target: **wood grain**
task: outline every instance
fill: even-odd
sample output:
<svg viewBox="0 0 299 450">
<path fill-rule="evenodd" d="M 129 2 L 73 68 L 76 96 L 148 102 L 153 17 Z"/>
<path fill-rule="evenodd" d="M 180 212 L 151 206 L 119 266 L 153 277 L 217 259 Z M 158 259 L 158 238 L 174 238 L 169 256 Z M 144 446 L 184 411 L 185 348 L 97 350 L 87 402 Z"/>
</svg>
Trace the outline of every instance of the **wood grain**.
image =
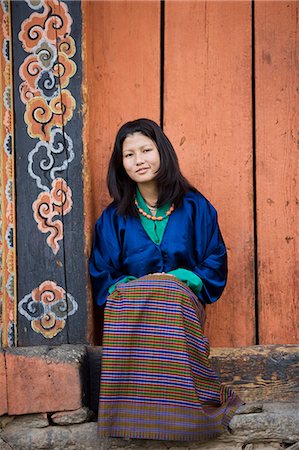
<svg viewBox="0 0 299 450">
<path fill-rule="evenodd" d="M 249 403 L 242 411 L 254 412 L 253 405 L 250 405 L 251 402 L 295 402 L 299 400 L 298 389 L 299 365 L 299 345 L 291 345 L 277 346 L 273 345 L 271 346 L 258 346 L 238 348 L 234 349 L 228 348 L 215 348 L 211 350 L 211 364 L 213 368 L 219 376 L 221 383 L 231 387 L 241 397 L 243 401 Z M 101 347 L 87 347 L 87 353 L 85 363 L 85 369 L 83 373 L 84 386 L 90 399 L 90 407 L 97 413 L 97 403 L 95 400 L 99 395 L 99 378 L 102 354 Z M 257 405 L 257 413 L 259 408 Z"/>
<path fill-rule="evenodd" d="M 94 223 L 103 209 L 110 201 L 106 186 L 106 175 L 116 133 L 119 127 L 128 120 L 133 120 L 140 117 L 147 117 L 159 122 L 160 112 L 160 2 L 155 0 L 150 2 L 134 1 L 107 1 L 83 2 L 85 20 L 87 21 L 85 65 L 87 81 L 87 107 L 89 111 L 88 136 L 88 158 L 90 182 L 90 191 L 92 214 L 92 222 Z"/>
<path fill-rule="evenodd" d="M 221 381 L 235 390 L 245 402 L 267 401 L 278 402 L 286 402 L 290 401 L 295 402 L 299 400 L 298 391 L 299 365 L 299 345 L 288 345 L 280 346 L 259 346 L 231 349 L 225 349 L 219 348 L 211 350 L 211 364 L 215 371 L 219 374 Z"/>
<path fill-rule="evenodd" d="M 141 117 L 148 117 L 158 122 L 160 115 L 160 2 L 155 0 L 150 2 L 134 1 L 110 1 L 82 2 L 84 39 L 83 44 L 83 72 L 84 80 L 82 88 L 84 100 L 84 185 L 86 258 L 89 258 L 94 225 L 101 212 L 111 202 L 106 185 L 106 174 L 117 130 L 124 122 Z M 89 287 L 89 342 L 100 342 L 102 333 L 103 311 L 92 307 L 91 291 Z"/>
<path fill-rule="evenodd" d="M 255 344 L 254 288 L 253 196 L 252 175 L 252 119 L 251 94 L 251 2 L 209 2 L 166 2 L 165 9 L 165 93 L 164 128 L 179 155 L 182 171 L 190 180 L 214 205 L 218 211 L 221 229 L 228 248 L 229 266 L 229 276 L 228 285 L 222 298 L 218 303 L 207 308 L 208 318 L 206 331 L 213 346 L 233 346 L 250 345 Z"/>
<path fill-rule="evenodd" d="M 290 343 L 298 343 L 298 330 L 299 316 L 298 301 L 299 297 L 298 286 L 298 202 L 298 119 L 299 115 L 298 80 L 298 14 L 299 2 L 255 2 L 256 66 L 256 150 L 257 206 L 259 305 L 259 335 L 261 344 Z"/>
</svg>

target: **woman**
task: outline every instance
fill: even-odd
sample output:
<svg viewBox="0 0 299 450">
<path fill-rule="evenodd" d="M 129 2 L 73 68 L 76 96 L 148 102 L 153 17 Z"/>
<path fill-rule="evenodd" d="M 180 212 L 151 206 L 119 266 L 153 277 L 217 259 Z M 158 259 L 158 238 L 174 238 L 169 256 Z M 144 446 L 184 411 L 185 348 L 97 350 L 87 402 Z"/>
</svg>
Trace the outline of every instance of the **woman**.
<svg viewBox="0 0 299 450">
<path fill-rule="evenodd" d="M 90 272 L 95 300 L 100 305 L 105 304 L 102 366 L 98 425 L 100 436 L 106 436 L 171 440 L 201 440 L 219 435 L 227 426 L 234 412 L 243 403 L 230 389 L 221 386 L 208 361 L 209 345 L 202 331 L 204 323 L 204 305 L 215 302 L 220 296 L 226 284 L 227 267 L 226 250 L 218 225 L 216 210 L 181 174 L 174 149 L 160 127 L 150 119 L 140 119 L 124 124 L 118 132 L 108 170 L 108 189 L 113 200 L 96 223 L 93 249 L 90 261 Z"/>
</svg>

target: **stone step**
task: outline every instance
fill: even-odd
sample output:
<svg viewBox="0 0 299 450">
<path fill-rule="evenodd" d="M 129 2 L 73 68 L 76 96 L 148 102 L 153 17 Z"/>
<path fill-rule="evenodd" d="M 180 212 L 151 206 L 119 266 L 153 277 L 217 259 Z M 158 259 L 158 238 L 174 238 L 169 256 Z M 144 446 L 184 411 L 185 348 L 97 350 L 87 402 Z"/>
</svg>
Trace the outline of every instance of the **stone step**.
<svg viewBox="0 0 299 450">
<path fill-rule="evenodd" d="M 95 449 L 108 450 L 167 449 L 176 450 L 180 448 L 204 450 L 269 450 L 280 449 L 299 450 L 299 425 L 298 372 L 299 346 L 292 345 L 276 346 L 261 346 L 233 349 L 213 349 L 211 353 L 211 364 L 219 374 L 222 382 L 233 387 L 246 403 L 238 412 L 230 423 L 230 430 L 217 439 L 205 443 L 193 442 L 172 442 L 145 440 L 107 439 L 99 441 L 96 434 L 97 426 L 95 420 L 98 400 L 101 353 L 101 347 L 63 345 L 58 347 L 48 346 L 0 350 L 0 450 L 35 450 L 48 449 L 91 450 Z"/>
<path fill-rule="evenodd" d="M 79 408 L 83 405 L 88 406 L 96 412 L 98 399 L 101 358 L 101 347 L 97 347 L 78 345 L 64 345 L 57 347 L 43 346 L 20 348 L 0 349 L 0 416 L 4 414 L 17 415 L 54 411 L 74 410 Z M 258 346 L 233 349 L 228 348 L 224 349 L 217 348 L 211 350 L 211 364 L 219 375 L 222 382 L 234 388 L 239 395 L 245 402 L 264 401 L 299 401 L 298 382 L 299 346 L 293 345 L 278 346 Z M 28 386 L 33 387 L 28 390 Z"/>
<path fill-rule="evenodd" d="M 269 450 L 280 449 L 299 450 L 299 424 L 298 403 L 288 402 L 286 403 L 253 403 L 241 407 L 230 423 L 230 431 L 225 433 L 218 438 L 204 443 L 196 442 L 182 442 L 111 438 L 99 440 L 97 436 L 97 427 L 96 422 L 74 423 L 74 412 L 64 414 L 63 425 L 53 425 L 53 416 L 45 414 L 38 414 L 15 417 L 0 417 L 0 425 L 3 429 L 0 433 L 0 450 L 7 450 L 60 450 L 64 449 L 81 450 L 173 450 L 187 449 L 194 450 Z M 75 415 L 83 420 L 89 420 L 85 410 Z"/>
</svg>

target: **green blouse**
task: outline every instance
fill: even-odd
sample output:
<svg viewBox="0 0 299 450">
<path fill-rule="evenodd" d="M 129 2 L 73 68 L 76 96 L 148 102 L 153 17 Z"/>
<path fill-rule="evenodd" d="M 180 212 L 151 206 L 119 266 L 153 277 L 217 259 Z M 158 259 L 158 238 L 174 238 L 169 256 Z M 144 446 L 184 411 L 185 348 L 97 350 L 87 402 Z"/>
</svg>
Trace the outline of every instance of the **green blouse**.
<svg viewBox="0 0 299 450">
<path fill-rule="evenodd" d="M 163 220 L 159 221 L 154 221 L 149 219 L 142 215 L 140 215 L 140 220 L 143 227 L 145 231 L 149 237 L 155 244 L 160 245 L 169 219 L 169 216 Z M 167 273 L 175 276 L 175 277 L 187 285 L 197 296 L 201 290 L 202 286 L 202 280 L 195 274 L 191 271 L 183 268 L 178 268 Z M 144 200 L 138 188 L 137 189 L 136 196 L 138 204 L 146 213 L 151 214 L 151 213 Z M 122 279 L 116 283 L 111 286 L 108 291 L 110 295 L 115 290 L 117 283 L 126 283 L 137 278 L 133 276 L 127 276 Z M 156 216 L 164 216 L 171 206 L 169 202 L 162 206 L 157 209 Z"/>
</svg>

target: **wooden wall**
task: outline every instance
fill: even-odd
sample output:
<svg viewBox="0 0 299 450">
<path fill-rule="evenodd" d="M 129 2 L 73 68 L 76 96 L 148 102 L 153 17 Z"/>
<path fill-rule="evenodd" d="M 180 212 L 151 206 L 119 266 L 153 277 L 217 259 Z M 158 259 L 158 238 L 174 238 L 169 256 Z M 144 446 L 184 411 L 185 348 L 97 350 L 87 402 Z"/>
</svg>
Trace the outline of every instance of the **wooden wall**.
<svg viewBox="0 0 299 450">
<path fill-rule="evenodd" d="M 85 126 L 85 178 L 86 232 L 90 242 L 93 224 L 109 200 L 105 182 L 107 166 L 116 132 L 123 122 L 140 117 L 148 117 L 162 123 L 178 154 L 183 172 L 212 202 L 219 212 L 219 220 L 228 249 L 229 263 L 228 285 L 220 301 L 208 308 L 207 334 L 213 346 L 235 347 L 247 345 L 296 342 L 296 284 L 295 275 L 296 253 L 295 234 L 298 228 L 295 217 L 297 164 L 295 124 L 298 101 L 296 89 L 296 17 L 298 2 L 256 2 L 254 6 L 248 1 L 216 2 L 211 1 L 181 2 L 98 1 L 82 3 L 85 33 L 84 68 L 84 90 L 87 104 Z"/>
<path fill-rule="evenodd" d="M 251 6 L 249 2 L 170 2 L 165 9 L 165 97 L 164 128 L 177 150 L 183 171 L 198 188 L 210 199 L 217 209 L 220 223 L 228 249 L 229 267 L 229 280 L 224 298 L 208 310 L 207 334 L 212 337 L 213 344 L 220 346 L 252 345 L 255 341 L 253 234 L 252 155 L 251 65 Z M 234 328 L 238 322 L 238 331 Z"/>
<path fill-rule="evenodd" d="M 256 46 L 256 69 L 255 73 L 256 95 L 256 174 L 258 257 L 258 304 L 259 336 L 261 344 L 286 342 L 298 344 L 298 304 L 299 296 L 298 287 L 299 283 L 298 234 L 298 166 L 299 134 L 298 136 L 299 75 L 298 50 L 299 46 L 298 31 L 298 16 L 299 2 L 256 2 L 255 11 Z"/>
</svg>

